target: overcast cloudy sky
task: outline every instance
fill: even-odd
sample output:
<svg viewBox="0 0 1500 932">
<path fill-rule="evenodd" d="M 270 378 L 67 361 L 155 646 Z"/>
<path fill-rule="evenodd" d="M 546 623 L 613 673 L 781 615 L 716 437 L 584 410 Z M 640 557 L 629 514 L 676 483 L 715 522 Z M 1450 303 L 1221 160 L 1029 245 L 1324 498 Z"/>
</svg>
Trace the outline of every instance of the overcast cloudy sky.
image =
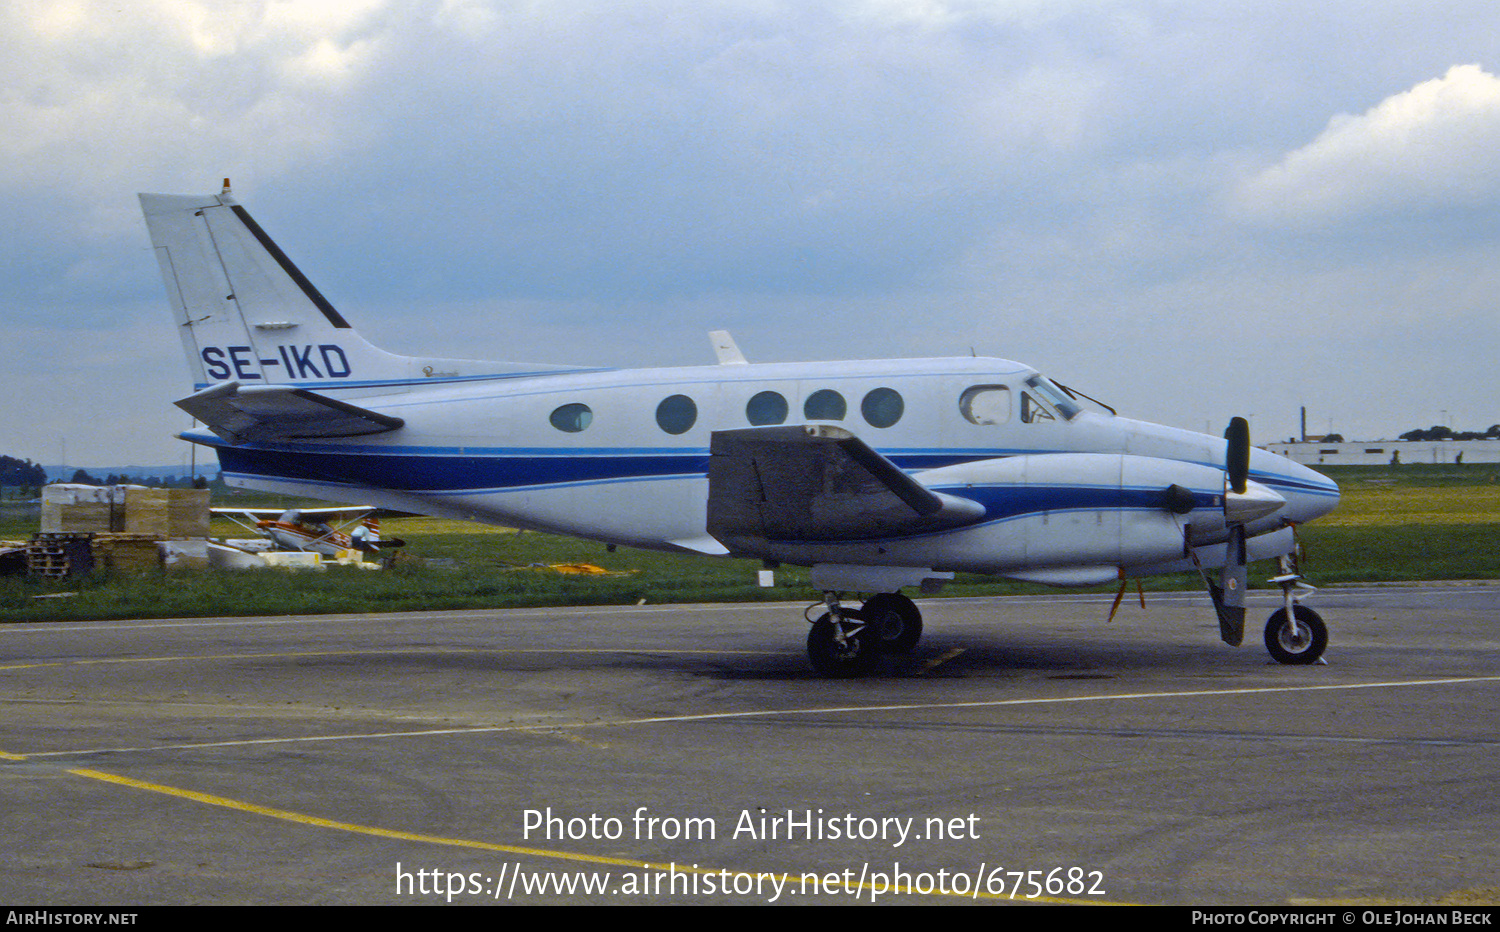
<svg viewBox="0 0 1500 932">
<path fill-rule="evenodd" d="M 0 200 L 5 274 L 0 279 L 0 454 L 87 465 L 184 463 L 187 446 L 170 435 L 189 423 L 169 402 L 188 393 L 187 376 L 135 196 L 138 191 L 205 194 L 231 176 L 238 198 L 356 327 L 391 351 L 593 365 L 674 365 L 712 362 L 706 330 L 728 327 L 752 361 L 983 354 L 1023 360 L 1142 419 L 1219 432 L 1232 414 L 1249 414 L 1258 441 L 1290 437 L 1305 403 L 1311 428 L 1369 440 L 1440 422 L 1480 431 L 1500 419 L 1500 4 L 1484 2 L 912 0 L 630 2 L 626 0 L 317 0 L 310 2 L 11 0 L 0 5 Z"/>
</svg>

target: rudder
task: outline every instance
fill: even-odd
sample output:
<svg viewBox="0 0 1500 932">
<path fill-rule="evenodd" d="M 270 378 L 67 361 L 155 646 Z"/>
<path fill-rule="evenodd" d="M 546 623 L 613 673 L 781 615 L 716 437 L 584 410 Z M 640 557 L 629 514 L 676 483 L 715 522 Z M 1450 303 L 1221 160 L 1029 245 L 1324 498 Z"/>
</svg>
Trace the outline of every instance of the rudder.
<svg viewBox="0 0 1500 932">
<path fill-rule="evenodd" d="M 227 383 L 293 385 L 317 389 L 354 388 L 384 392 L 401 391 L 413 384 L 558 372 L 561 367 L 464 360 L 414 358 L 385 352 L 364 340 L 231 195 L 227 179 L 222 193 L 204 196 L 138 195 L 179 331 L 196 390 Z"/>
</svg>

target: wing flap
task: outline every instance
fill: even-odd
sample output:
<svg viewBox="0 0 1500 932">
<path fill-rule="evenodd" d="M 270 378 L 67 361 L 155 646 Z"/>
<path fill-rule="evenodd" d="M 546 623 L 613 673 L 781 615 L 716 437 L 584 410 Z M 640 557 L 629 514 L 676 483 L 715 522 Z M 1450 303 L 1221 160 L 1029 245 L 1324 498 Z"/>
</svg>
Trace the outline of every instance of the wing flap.
<svg viewBox="0 0 1500 932">
<path fill-rule="evenodd" d="M 928 490 L 846 429 L 824 425 L 755 428 L 714 432 L 711 438 L 707 530 L 732 550 L 751 549 L 755 541 L 840 541 L 898 537 L 959 526 L 981 520 L 985 511 L 980 503 Z"/>
<path fill-rule="evenodd" d="M 216 434 L 232 443 L 349 437 L 388 432 L 404 426 L 403 419 L 362 408 L 306 389 L 287 386 L 244 386 L 236 381 L 206 389 L 176 402 L 177 406 L 204 423 Z"/>
</svg>

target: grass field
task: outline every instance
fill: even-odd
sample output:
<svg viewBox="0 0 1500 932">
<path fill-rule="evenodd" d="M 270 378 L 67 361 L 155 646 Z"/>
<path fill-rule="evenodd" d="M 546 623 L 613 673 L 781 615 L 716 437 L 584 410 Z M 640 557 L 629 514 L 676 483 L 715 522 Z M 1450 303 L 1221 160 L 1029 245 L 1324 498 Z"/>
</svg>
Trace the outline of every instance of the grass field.
<svg viewBox="0 0 1500 932">
<path fill-rule="evenodd" d="M 383 518 L 384 536 L 405 538 L 409 545 L 391 570 L 370 572 L 335 568 L 323 573 L 181 571 L 79 578 L 55 582 L 0 577 L 0 621 L 134 617 L 170 617 L 483 608 L 552 604 L 599 604 L 814 599 L 804 569 L 785 567 L 777 570 L 773 589 L 756 586 L 757 561 L 729 560 L 617 548 L 613 553 L 600 543 L 431 518 Z M 1500 467 L 1487 465 L 1445 466 L 1327 468 L 1344 492 L 1339 510 L 1300 531 L 1308 556 L 1303 568 L 1316 584 L 1429 579 L 1500 579 Z M 1039 587 L 962 574 L 943 594 L 969 595 L 1048 591 Z M 36 530 L 36 519 L 13 509 L 0 513 L 0 539 L 26 539 Z M 1202 584 L 1195 575 L 1146 580 L 1147 588 L 1196 588 Z M 607 571 L 598 575 L 565 574 L 546 567 L 581 562 Z M 244 531 L 215 518 L 214 536 L 245 537 Z M 252 505 L 256 499 L 237 496 L 233 504 Z"/>
<path fill-rule="evenodd" d="M 1330 467 L 1323 470 L 1340 485 L 1343 495 L 1337 510 L 1303 529 L 1300 536 L 1309 554 L 1303 569 L 1317 582 L 1403 581 L 1425 579 L 1500 579 L 1500 465 L 1414 465 L 1394 467 Z"/>
</svg>

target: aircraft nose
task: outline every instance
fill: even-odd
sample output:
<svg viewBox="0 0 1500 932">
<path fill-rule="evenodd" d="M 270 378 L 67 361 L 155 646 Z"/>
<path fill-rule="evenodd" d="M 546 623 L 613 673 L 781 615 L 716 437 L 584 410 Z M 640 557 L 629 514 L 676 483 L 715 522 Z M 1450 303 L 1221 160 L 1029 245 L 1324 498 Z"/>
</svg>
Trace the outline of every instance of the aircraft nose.
<svg viewBox="0 0 1500 932">
<path fill-rule="evenodd" d="M 1286 516 L 1298 524 L 1318 518 L 1334 510 L 1340 501 L 1340 490 L 1337 484 L 1327 477 L 1307 467 L 1288 461 L 1291 467 L 1289 503 Z"/>
</svg>

